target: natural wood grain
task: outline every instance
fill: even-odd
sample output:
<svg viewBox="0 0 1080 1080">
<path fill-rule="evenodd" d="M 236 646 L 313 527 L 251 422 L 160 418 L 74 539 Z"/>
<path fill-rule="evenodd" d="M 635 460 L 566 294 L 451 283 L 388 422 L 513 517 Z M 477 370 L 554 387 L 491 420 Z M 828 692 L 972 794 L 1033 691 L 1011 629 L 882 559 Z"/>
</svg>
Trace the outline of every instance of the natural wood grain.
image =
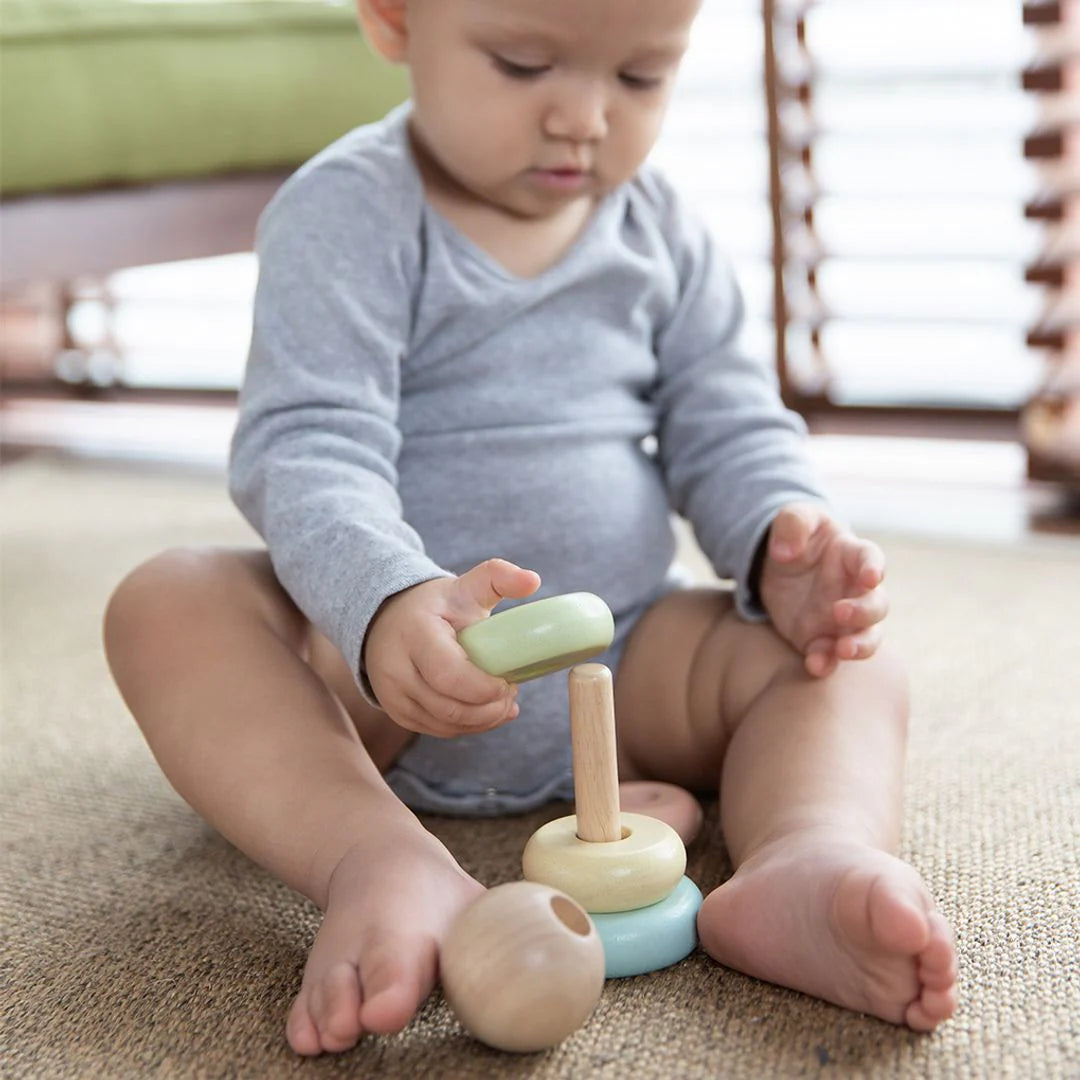
<svg viewBox="0 0 1080 1080">
<path fill-rule="evenodd" d="M 604 664 L 591 663 L 574 666 L 569 673 L 570 714 L 577 828 L 578 838 L 592 842 L 610 842 L 622 839 L 620 814 L 613 687 L 611 671 Z"/>
</svg>

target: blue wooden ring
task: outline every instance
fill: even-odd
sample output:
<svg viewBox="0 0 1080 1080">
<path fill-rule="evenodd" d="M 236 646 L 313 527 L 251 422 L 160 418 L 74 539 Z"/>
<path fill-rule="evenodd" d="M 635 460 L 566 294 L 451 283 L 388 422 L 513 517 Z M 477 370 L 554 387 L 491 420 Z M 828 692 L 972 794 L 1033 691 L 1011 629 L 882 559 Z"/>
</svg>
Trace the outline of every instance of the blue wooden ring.
<svg viewBox="0 0 1080 1080">
<path fill-rule="evenodd" d="M 642 974 L 663 969 L 686 957 L 697 946 L 696 918 L 703 899 L 700 889 L 685 875 L 667 898 L 646 907 L 611 913 L 589 913 L 605 950 L 605 978 L 618 978 Z"/>
</svg>

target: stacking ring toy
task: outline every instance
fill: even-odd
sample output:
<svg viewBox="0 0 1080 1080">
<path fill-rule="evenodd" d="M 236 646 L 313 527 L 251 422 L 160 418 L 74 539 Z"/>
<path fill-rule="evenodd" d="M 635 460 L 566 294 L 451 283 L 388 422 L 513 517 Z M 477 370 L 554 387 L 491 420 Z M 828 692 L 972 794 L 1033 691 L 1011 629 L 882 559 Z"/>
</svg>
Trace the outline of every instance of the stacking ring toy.
<svg viewBox="0 0 1080 1080">
<path fill-rule="evenodd" d="M 659 970 L 672 965 L 690 954 L 697 944 L 696 921 L 702 898 L 701 890 L 685 875 L 671 894 L 651 906 L 613 913 L 593 913 L 591 917 L 603 944 L 606 978 L 621 978 Z"/>
<path fill-rule="evenodd" d="M 626 813 L 621 815 L 622 839 L 599 843 L 581 839 L 578 834 L 578 817 L 574 815 L 559 818 L 541 827 L 529 839 L 522 856 L 523 873 L 526 879 L 543 883 L 570 895 L 590 913 L 616 912 L 655 904 L 673 891 L 685 872 L 686 852 L 678 834 L 664 822 L 645 815 Z"/>
<path fill-rule="evenodd" d="M 601 598 L 591 593 L 580 592 L 555 596 L 501 611 L 460 631 L 457 638 L 472 662 L 489 674 L 517 683 L 527 681 L 572 665 L 603 652 L 613 642 L 614 624 L 611 611 Z"/>
</svg>

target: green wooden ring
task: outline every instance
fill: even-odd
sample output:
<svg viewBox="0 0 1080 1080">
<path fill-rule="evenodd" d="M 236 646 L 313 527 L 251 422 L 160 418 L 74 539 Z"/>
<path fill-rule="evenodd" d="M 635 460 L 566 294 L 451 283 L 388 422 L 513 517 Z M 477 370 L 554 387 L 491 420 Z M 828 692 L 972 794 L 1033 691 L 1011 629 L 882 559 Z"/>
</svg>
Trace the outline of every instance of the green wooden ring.
<svg viewBox="0 0 1080 1080">
<path fill-rule="evenodd" d="M 615 632 L 612 612 L 601 598 L 591 593 L 580 592 L 560 595 L 521 605 L 499 612 L 460 631 L 457 637 L 471 661 L 487 673 L 516 684 L 577 664 L 601 653 L 611 644 Z"/>
</svg>

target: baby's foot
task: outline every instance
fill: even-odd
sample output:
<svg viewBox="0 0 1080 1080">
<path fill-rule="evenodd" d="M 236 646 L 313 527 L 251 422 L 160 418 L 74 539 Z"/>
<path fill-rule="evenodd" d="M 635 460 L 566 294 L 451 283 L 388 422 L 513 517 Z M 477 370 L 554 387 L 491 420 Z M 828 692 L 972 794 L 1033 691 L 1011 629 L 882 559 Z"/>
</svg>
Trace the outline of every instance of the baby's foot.
<svg viewBox="0 0 1080 1080">
<path fill-rule="evenodd" d="M 325 916 L 306 964 L 301 987 L 287 1020 L 286 1035 L 293 1050 L 306 1056 L 351 1049 L 364 1033 L 389 1034 L 403 1030 L 433 987 L 436 979 L 438 950 L 449 927 L 460 910 L 485 890 L 464 872 L 436 839 L 425 833 L 410 834 L 373 845 L 358 845 L 349 851 L 333 872 Z"/>
<path fill-rule="evenodd" d="M 625 812 L 632 812 L 657 818 L 672 827 L 679 835 L 685 846 L 689 846 L 698 834 L 703 820 L 703 811 L 700 803 L 690 792 L 673 784 L 654 781 L 624 781 L 619 784 L 620 798 L 620 809 Z"/>
<path fill-rule="evenodd" d="M 837 1004 L 927 1032 L 952 1015 L 957 1005 L 956 960 L 952 932 L 913 867 L 876 848 L 844 841 L 795 836 L 774 843 L 745 861 L 733 877 L 706 897 L 697 924 L 704 949 L 721 963 L 762 979 L 808 993 Z"/>
</svg>

